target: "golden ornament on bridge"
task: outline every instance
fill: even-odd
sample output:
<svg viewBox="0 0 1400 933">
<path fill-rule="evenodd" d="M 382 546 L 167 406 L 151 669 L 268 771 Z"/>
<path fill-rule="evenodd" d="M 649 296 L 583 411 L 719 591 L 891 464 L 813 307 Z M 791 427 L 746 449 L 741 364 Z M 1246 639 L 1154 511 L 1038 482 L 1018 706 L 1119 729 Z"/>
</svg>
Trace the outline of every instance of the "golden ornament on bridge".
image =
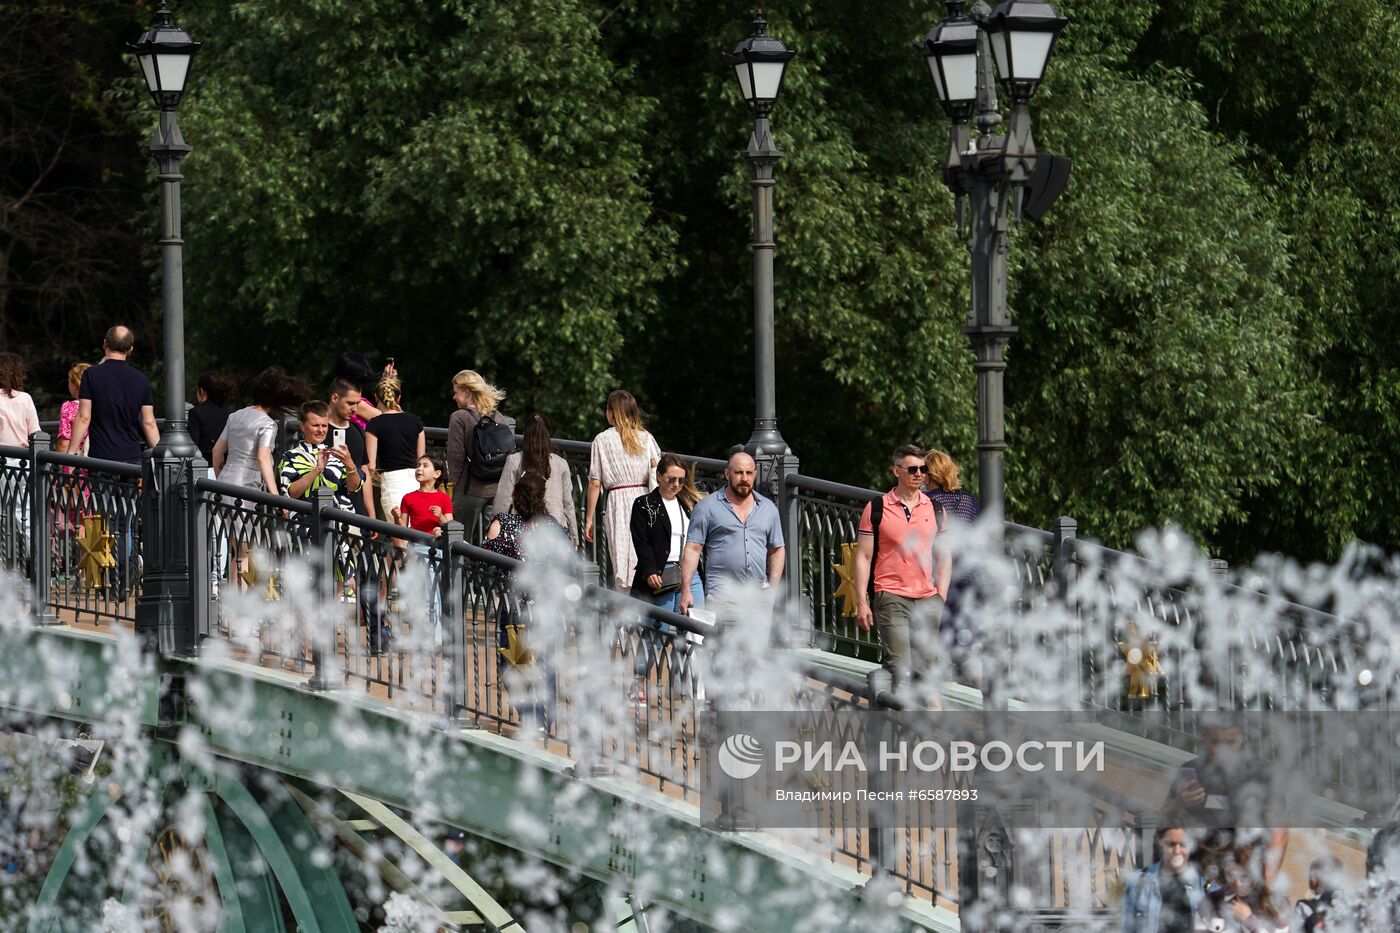
<svg viewBox="0 0 1400 933">
<path fill-rule="evenodd" d="M 107 517 L 97 514 L 82 516 L 82 526 L 76 539 L 82 551 L 79 561 L 79 570 L 83 579 L 83 586 L 89 589 L 98 589 L 106 586 L 106 573 L 117 565 L 113 552 L 114 536 L 108 532 Z"/>
<path fill-rule="evenodd" d="M 507 645 L 503 647 L 498 647 L 498 651 L 505 660 L 517 669 L 527 668 L 535 663 L 534 652 L 527 647 L 523 635 L 525 626 L 519 625 L 505 625 L 505 631 L 507 638 Z"/>
<path fill-rule="evenodd" d="M 1141 640 L 1137 638 L 1137 625 L 1129 623 L 1126 640 L 1116 643 L 1124 658 L 1123 674 L 1128 682 L 1128 698 L 1133 699 L 1149 699 L 1156 696 L 1158 680 L 1164 671 L 1159 659 L 1157 644 L 1153 639 Z"/>
<path fill-rule="evenodd" d="M 841 545 L 841 563 L 831 565 L 838 575 L 840 581 L 833 597 L 842 600 L 842 616 L 850 619 L 857 615 L 858 594 L 854 578 L 854 566 L 858 545 L 854 543 Z"/>
<path fill-rule="evenodd" d="M 247 569 L 239 572 L 239 576 L 250 590 L 255 587 L 259 579 L 260 575 L 255 565 L 252 555 L 250 553 L 247 563 Z M 274 573 L 267 575 L 265 597 L 266 601 L 280 601 L 280 592 L 277 575 Z"/>
</svg>

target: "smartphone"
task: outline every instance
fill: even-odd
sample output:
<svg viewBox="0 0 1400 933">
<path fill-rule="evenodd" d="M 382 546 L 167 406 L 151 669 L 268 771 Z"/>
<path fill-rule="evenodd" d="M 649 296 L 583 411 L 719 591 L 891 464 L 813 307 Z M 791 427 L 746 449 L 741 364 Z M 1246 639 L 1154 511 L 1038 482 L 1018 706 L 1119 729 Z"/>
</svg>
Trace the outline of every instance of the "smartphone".
<svg viewBox="0 0 1400 933">
<path fill-rule="evenodd" d="M 331 447 L 337 447 L 345 445 L 347 434 L 347 429 L 343 428 L 333 428 L 331 434 Z"/>
<path fill-rule="evenodd" d="M 386 358 L 385 367 L 395 367 L 396 363 L 395 358 L 391 356 Z"/>
</svg>

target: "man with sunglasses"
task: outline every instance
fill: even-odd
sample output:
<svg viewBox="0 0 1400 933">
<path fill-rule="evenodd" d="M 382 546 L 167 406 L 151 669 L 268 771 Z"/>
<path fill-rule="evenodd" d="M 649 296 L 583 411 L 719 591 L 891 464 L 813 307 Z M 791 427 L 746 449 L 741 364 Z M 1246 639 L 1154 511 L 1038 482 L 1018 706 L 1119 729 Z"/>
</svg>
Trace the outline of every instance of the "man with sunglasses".
<svg viewBox="0 0 1400 933">
<path fill-rule="evenodd" d="M 893 451 L 892 471 L 896 484 L 886 495 L 864 507 L 858 530 L 854 583 L 857 594 L 857 623 L 866 632 L 876 623 L 883 648 L 883 665 L 891 674 L 895 691 L 911 679 L 920 680 L 931 666 L 944 599 L 950 582 L 951 564 L 946 553 L 935 544 L 940 527 L 937 505 L 921 491 L 927 472 L 922 448 L 906 444 Z"/>
</svg>

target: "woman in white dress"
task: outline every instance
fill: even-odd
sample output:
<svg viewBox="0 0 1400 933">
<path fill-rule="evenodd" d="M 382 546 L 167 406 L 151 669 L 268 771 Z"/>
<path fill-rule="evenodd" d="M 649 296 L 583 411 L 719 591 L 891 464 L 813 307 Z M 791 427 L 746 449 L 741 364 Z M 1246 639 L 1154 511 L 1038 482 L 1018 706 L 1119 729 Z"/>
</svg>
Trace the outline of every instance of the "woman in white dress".
<svg viewBox="0 0 1400 933">
<path fill-rule="evenodd" d="M 637 560 L 630 530 L 630 519 L 633 502 L 656 486 L 655 468 L 661 454 L 655 439 L 642 426 L 642 420 L 635 398 L 625 390 L 616 390 L 609 395 L 605 412 L 611 427 L 595 437 L 592 444 L 584 539 L 593 543 L 597 502 L 601 492 L 607 492 L 603 522 L 603 532 L 611 562 L 612 584 L 616 590 L 630 590 Z"/>
</svg>

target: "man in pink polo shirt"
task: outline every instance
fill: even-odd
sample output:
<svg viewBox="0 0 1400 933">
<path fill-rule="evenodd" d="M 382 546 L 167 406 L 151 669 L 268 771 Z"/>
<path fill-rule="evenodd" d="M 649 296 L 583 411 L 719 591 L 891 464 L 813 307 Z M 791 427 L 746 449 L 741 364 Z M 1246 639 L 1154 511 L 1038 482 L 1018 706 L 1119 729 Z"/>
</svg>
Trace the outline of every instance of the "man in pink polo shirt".
<svg viewBox="0 0 1400 933">
<path fill-rule="evenodd" d="M 894 690 L 898 690 L 912 675 L 917 682 L 931 666 L 938 627 L 951 574 L 951 564 L 945 552 L 934 543 L 939 530 L 937 506 L 921 489 L 927 474 L 923 450 L 912 444 L 894 450 L 892 471 L 897 483 L 886 495 L 865 507 L 859 524 L 854 584 L 857 592 L 857 621 L 864 632 L 870 630 L 873 614 L 883 646 L 883 666 L 891 672 Z"/>
</svg>

